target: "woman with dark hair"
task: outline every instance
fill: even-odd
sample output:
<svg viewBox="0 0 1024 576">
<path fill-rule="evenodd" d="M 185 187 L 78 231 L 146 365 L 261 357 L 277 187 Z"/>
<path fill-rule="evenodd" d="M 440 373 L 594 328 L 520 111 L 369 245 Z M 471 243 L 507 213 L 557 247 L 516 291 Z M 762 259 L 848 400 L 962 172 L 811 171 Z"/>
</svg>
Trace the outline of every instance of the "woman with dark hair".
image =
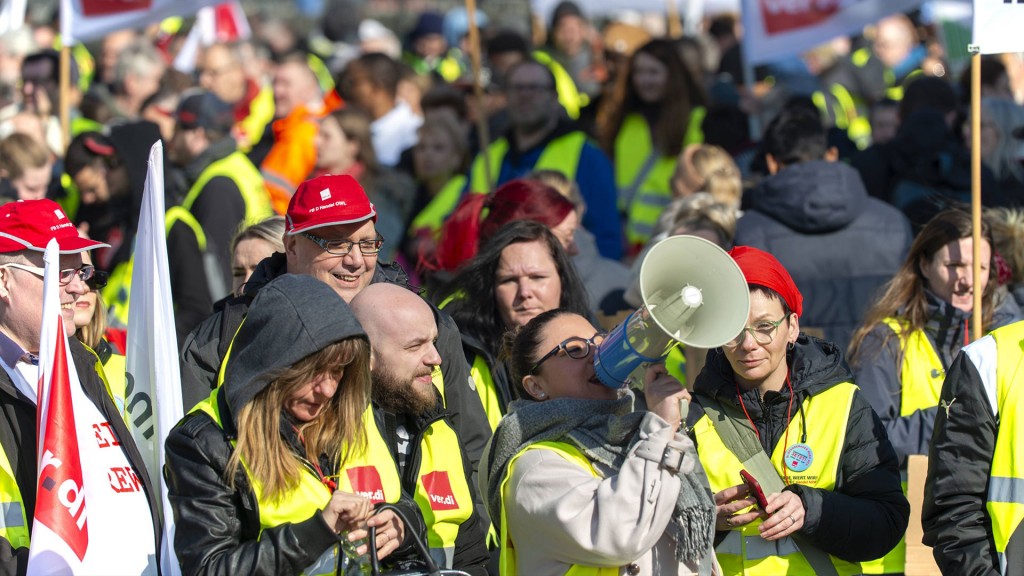
<svg viewBox="0 0 1024 576">
<path fill-rule="evenodd" d="M 655 39 L 640 47 L 630 58 L 626 71 L 620 75 L 613 97 L 604 102 L 598 116 L 602 146 L 614 161 L 616 181 L 619 192 L 619 210 L 626 215 L 626 239 L 634 255 L 652 235 L 652 230 L 662 209 L 672 198 L 671 182 L 678 156 L 685 145 L 701 143 L 703 139 L 702 124 L 706 99 L 698 78 L 694 78 L 682 60 L 675 42 L 668 39 Z"/>
<path fill-rule="evenodd" d="M 165 474 L 176 525 L 174 548 L 184 574 L 346 574 L 345 551 L 365 555 L 368 545 L 375 546 L 381 558 L 407 547 L 406 532 L 424 533 L 418 506 L 401 492 L 397 469 L 381 442 L 370 405 L 370 346 L 365 332 L 346 303 L 330 287 L 311 276 L 285 274 L 263 287 L 255 298 L 222 369 L 222 385 L 180 421 L 167 437 Z M 375 473 L 381 494 L 361 496 L 353 489 L 354 477 Z M 373 502 L 399 502 L 412 525 L 406 525 L 390 510 L 373 515 Z M 351 544 L 367 537 L 367 526 L 378 527 L 376 542 Z"/>
<path fill-rule="evenodd" d="M 555 236 L 544 224 L 527 219 L 506 224 L 483 244 L 479 253 L 456 274 L 435 296 L 459 327 L 466 356 L 471 366 L 471 372 L 492 428 L 496 426 L 513 397 L 504 368 L 497 360 L 505 331 L 524 325 L 531 319 L 548 310 L 562 307 L 587 317 L 589 310 L 585 291 L 568 256 Z"/>
<path fill-rule="evenodd" d="M 545 225 L 556 237 L 570 256 L 576 253 L 574 237 L 580 218 L 573 203 L 551 186 L 533 179 L 519 178 L 505 183 L 489 194 L 469 194 L 459 204 L 441 229 L 439 245 L 433 262 L 422 262 L 428 269 L 450 271 L 455 271 L 477 254 L 478 248 L 488 241 L 495 232 L 509 222 L 521 220 L 535 221 Z"/>
<path fill-rule="evenodd" d="M 786 269 L 772 255 L 752 247 L 737 246 L 730 253 L 747 280 L 750 296 L 748 324 L 731 342 L 708 352 L 705 367 L 697 378 L 687 423 L 714 492 L 718 511 L 716 549 L 723 574 L 860 575 L 860 562 L 885 554 L 899 543 L 908 525 L 909 506 L 901 490 L 897 457 L 870 405 L 856 385 L 839 349 L 833 344 L 799 332 L 803 298 Z"/>
<path fill-rule="evenodd" d="M 596 376 L 592 358 L 604 338 L 585 317 L 561 308 L 543 313 L 510 336 L 509 368 L 519 396 L 497 429 L 481 461 L 480 480 L 491 519 L 500 527 L 500 574 L 649 574 L 666 576 L 719 574 L 713 549 L 714 503 L 692 442 L 681 428 L 680 401 L 690 395 L 659 365 L 650 366 L 643 375 L 649 410 L 634 411 L 633 397 L 603 385 Z"/>
<path fill-rule="evenodd" d="M 908 456 L 928 453 L 945 373 L 962 347 L 971 341 L 969 323 L 972 315 L 974 290 L 982 291 L 982 325 L 985 332 L 1014 321 L 1020 313 L 1012 299 L 998 300 L 993 261 L 993 239 L 988 219 L 982 221 L 981 278 L 973 279 L 973 243 L 971 213 L 960 209 L 950 209 L 940 213 L 930 220 L 916 237 L 902 266 L 885 288 L 880 299 L 867 312 L 864 323 L 853 335 L 848 356 L 857 383 L 881 420 L 903 466 Z M 903 545 L 883 559 L 872 573 L 896 573 L 904 571 Z"/>
<path fill-rule="evenodd" d="M 371 139 L 371 119 L 368 113 L 354 106 L 346 106 L 327 115 L 321 120 L 315 143 L 317 150 L 317 158 L 314 171 L 310 178 L 325 174 L 349 175 L 356 179 L 363 187 L 378 213 L 377 230 L 384 238 L 393 240 L 385 243 L 379 257 L 384 261 L 392 261 L 401 240 L 405 234 L 405 225 L 412 214 L 416 191 L 414 180 L 379 163 Z"/>
</svg>

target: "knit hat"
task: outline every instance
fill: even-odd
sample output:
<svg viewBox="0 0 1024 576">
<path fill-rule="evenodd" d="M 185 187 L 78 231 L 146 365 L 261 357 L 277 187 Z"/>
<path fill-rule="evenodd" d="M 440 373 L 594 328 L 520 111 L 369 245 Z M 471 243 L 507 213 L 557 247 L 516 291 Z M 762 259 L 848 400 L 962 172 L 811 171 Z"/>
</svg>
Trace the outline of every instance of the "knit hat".
<svg viewBox="0 0 1024 576">
<path fill-rule="evenodd" d="M 762 286 L 773 290 L 781 296 L 790 310 L 798 315 L 802 315 L 802 296 L 787 270 L 783 266 L 774 256 L 757 248 L 746 246 L 736 246 L 729 253 L 744 274 L 748 284 Z"/>
<path fill-rule="evenodd" d="M 97 248 L 109 248 L 108 244 L 80 237 L 77 229 L 57 203 L 48 199 L 11 202 L 0 206 L 0 253 L 17 252 L 27 250 L 43 252 L 50 239 L 57 238 L 61 254 L 73 254 Z"/>
<path fill-rule="evenodd" d="M 286 235 L 293 235 L 310 230 L 323 227 L 361 222 L 368 220 L 376 222 L 377 214 L 361 185 L 351 175 L 324 175 L 302 182 L 289 202 L 286 214 Z"/>
</svg>

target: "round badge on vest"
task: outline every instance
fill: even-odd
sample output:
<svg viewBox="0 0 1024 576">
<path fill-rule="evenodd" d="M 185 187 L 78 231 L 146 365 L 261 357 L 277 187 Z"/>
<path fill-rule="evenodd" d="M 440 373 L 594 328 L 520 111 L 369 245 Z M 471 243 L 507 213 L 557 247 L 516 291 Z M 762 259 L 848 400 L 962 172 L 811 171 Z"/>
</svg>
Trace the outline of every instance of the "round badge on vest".
<svg viewBox="0 0 1024 576">
<path fill-rule="evenodd" d="M 798 443 L 789 447 L 786 451 L 784 457 L 785 466 L 790 470 L 794 472 L 804 472 L 811 466 L 814 457 L 813 452 L 809 445 L 802 443 Z"/>
</svg>

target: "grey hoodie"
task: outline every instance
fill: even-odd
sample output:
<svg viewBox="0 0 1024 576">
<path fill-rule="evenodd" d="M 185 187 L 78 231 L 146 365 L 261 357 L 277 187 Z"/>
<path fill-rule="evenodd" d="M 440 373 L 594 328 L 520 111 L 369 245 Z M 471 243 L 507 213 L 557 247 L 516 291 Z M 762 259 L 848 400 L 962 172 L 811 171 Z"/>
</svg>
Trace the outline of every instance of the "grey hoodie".
<svg viewBox="0 0 1024 576">
<path fill-rule="evenodd" d="M 232 352 L 226 361 L 224 388 L 231 414 L 235 414 L 257 394 L 273 381 L 280 371 L 328 345 L 354 336 L 367 338 L 366 334 L 349 307 L 331 287 L 315 278 L 307 275 L 284 274 L 265 285 L 256 296 L 232 344 Z"/>
</svg>

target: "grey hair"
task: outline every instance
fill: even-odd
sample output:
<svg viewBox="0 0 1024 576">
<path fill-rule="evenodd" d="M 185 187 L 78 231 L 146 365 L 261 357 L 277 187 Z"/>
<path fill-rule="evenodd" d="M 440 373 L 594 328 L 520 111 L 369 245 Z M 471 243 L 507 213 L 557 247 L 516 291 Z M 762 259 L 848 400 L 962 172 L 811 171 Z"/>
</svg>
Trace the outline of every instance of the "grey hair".
<svg viewBox="0 0 1024 576">
<path fill-rule="evenodd" d="M 154 47 L 147 40 L 137 40 L 125 47 L 118 55 L 114 69 L 113 76 L 114 85 L 119 89 L 123 89 L 124 82 L 128 75 L 142 75 L 163 64 L 161 57 Z"/>
<path fill-rule="evenodd" d="M 1024 171 L 1018 159 L 1020 142 L 1014 137 L 1013 132 L 1018 128 L 1024 127 L 1024 108 L 1012 101 L 1000 98 L 983 98 L 981 104 L 983 118 L 991 122 L 994 128 L 999 134 L 998 142 L 994 150 L 985 160 L 986 164 L 998 180 L 1011 177 L 1019 181 L 1024 181 Z"/>
</svg>

